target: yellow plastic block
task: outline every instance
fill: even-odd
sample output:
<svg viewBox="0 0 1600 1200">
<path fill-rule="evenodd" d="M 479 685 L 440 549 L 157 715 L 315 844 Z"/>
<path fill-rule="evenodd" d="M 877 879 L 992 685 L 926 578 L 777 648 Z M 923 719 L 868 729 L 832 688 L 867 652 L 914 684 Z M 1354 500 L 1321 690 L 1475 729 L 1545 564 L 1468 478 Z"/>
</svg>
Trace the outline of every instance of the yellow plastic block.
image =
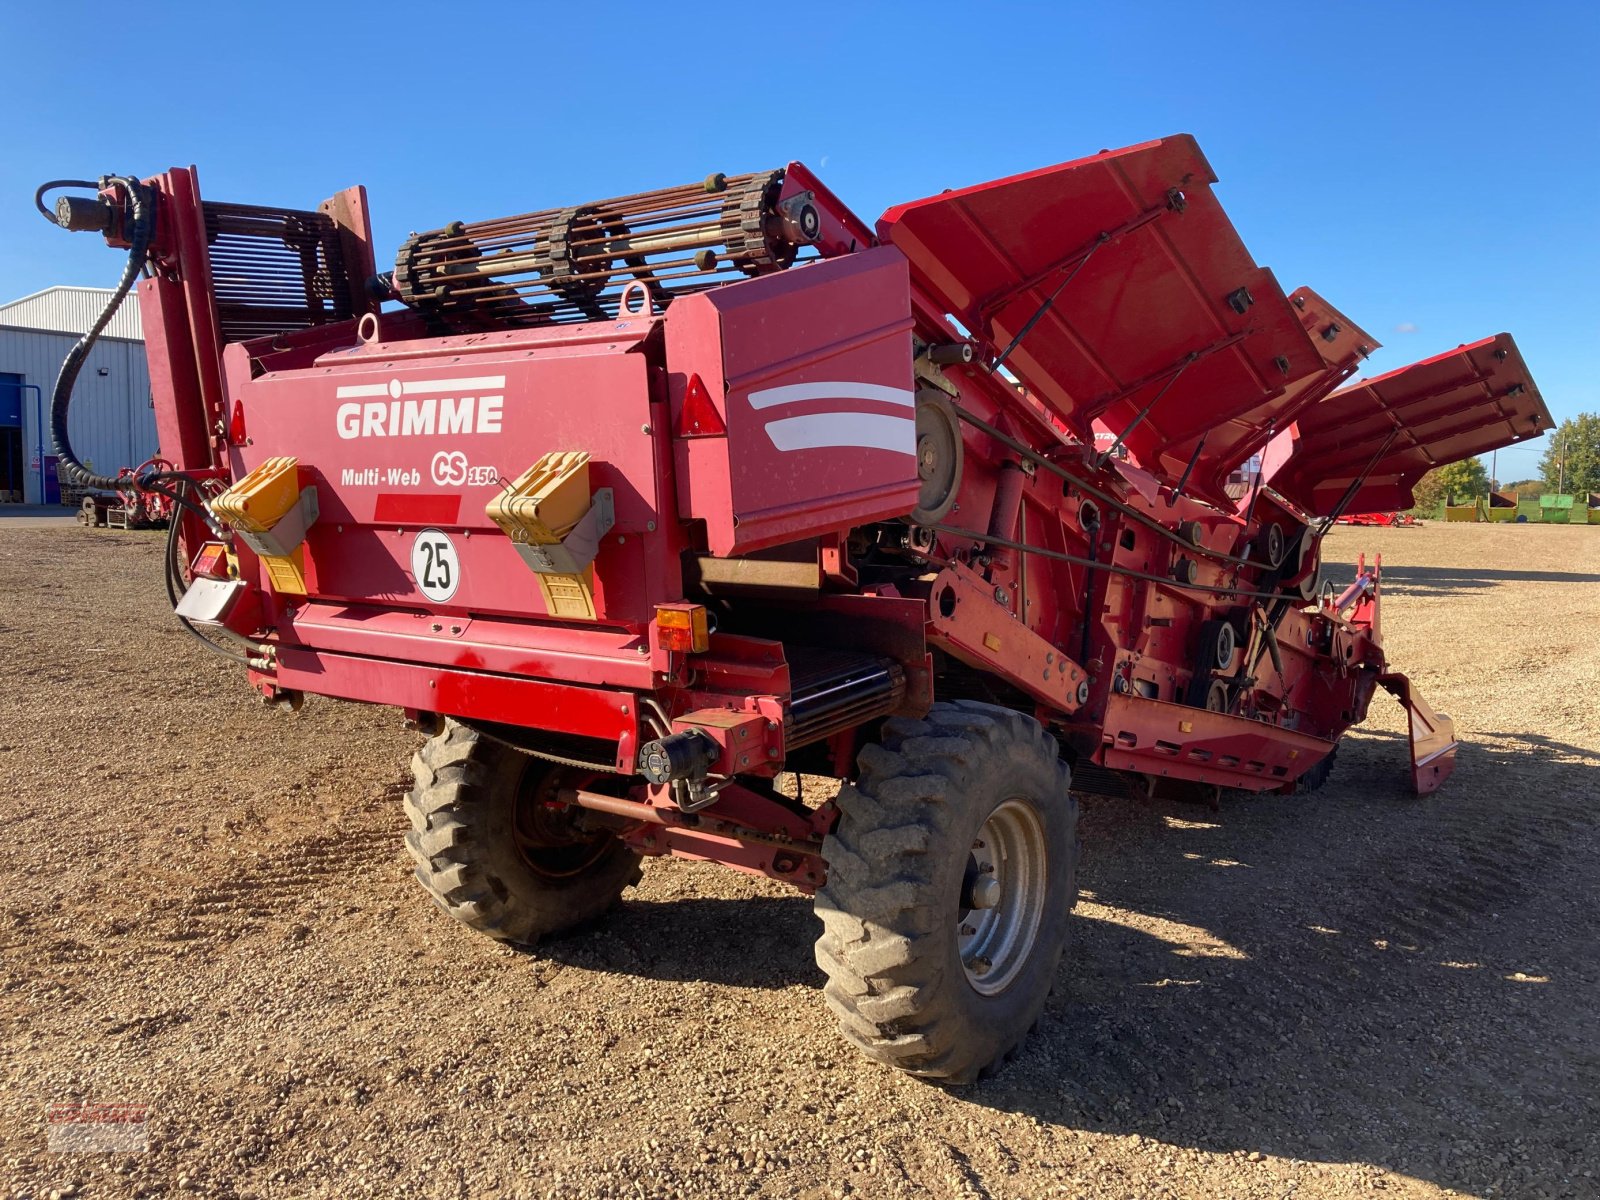
<svg viewBox="0 0 1600 1200">
<path fill-rule="evenodd" d="M 300 491 L 297 459 L 293 457 L 275 457 L 266 460 L 211 503 L 214 511 L 231 525 L 251 533 L 267 532 L 292 509 L 299 499 Z"/>
<path fill-rule="evenodd" d="M 211 506 L 216 514 L 236 529 L 251 534 L 266 534 L 293 509 L 300 499 L 298 463 L 295 457 L 274 457 L 266 460 L 214 500 Z M 299 546 L 288 556 L 260 556 L 271 589 L 281 594 L 305 595 L 304 546 Z"/>
<path fill-rule="evenodd" d="M 307 591 L 304 575 L 304 547 L 298 547 L 289 557 L 263 556 L 260 560 L 267 573 L 269 583 L 273 590 L 281 594 L 306 595 Z"/>
<path fill-rule="evenodd" d="M 595 619 L 596 613 L 593 596 L 593 570 L 591 566 L 580 575 L 558 575 L 536 574 L 549 616 L 590 620 Z"/>
<path fill-rule="evenodd" d="M 498 494 L 486 507 L 486 513 L 513 541 L 531 545 L 558 544 L 585 515 L 591 504 L 588 468 L 591 456 L 585 451 L 548 452 L 513 483 L 508 491 Z"/>
</svg>

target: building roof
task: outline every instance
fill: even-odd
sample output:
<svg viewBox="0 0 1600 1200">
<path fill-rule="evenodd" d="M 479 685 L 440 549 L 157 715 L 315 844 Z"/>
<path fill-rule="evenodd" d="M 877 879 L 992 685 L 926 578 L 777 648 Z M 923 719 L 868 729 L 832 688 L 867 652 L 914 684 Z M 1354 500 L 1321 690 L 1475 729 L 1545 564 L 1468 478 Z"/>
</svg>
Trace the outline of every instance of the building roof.
<svg viewBox="0 0 1600 1200">
<path fill-rule="evenodd" d="M 112 289 L 71 286 L 55 286 L 7 303 L 0 303 L 0 326 L 64 333 L 84 334 L 95 321 L 112 293 Z M 103 332 L 104 337 L 143 341 L 140 310 L 136 300 L 126 297 Z"/>
</svg>

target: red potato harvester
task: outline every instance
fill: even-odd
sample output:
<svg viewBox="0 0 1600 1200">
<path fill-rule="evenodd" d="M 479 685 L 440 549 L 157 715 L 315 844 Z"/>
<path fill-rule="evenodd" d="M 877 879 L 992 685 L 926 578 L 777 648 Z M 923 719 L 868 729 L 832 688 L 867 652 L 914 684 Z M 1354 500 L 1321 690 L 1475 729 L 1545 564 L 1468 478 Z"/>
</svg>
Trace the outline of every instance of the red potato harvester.
<svg viewBox="0 0 1600 1200">
<path fill-rule="evenodd" d="M 967 1082 L 1015 1049 L 1040 1013 L 1064 948 L 1077 885 L 1076 793 L 1307 792 L 1327 778 L 1337 742 L 1383 686 L 1409 710 L 1414 788 L 1433 791 L 1454 765 L 1453 730 L 1386 661 L 1380 638 L 1381 565 L 1362 561 L 1348 586 L 1318 585 L 1321 537 L 1342 513 L 1403 510 L 1426 469 L 1537 435 L 1552 424 L 1514 342 L 1504 333 L 1340 391 L 1376 342 L 1310 289 L 1286 294 L 1243 245 L 1211 191 L 1215 176 L 1193 140 L 1180 135 L 897 206 L 869 227 L 802 165 L 417 233 L 378 276 L 362 188 L 301 211 L 202 200 L 192 167 L 144 179 L 107 176 L 42 211 L 130 251 L 120 293 L 138 281 L 164 459 L 134 483 L 179 502 L 167 565 L 178 616 L 272 700 L 297 706 L 305 692 L 395 706 L 430 737 L 416 757 L 408 842 L 418 879 L 445 911 L 487 935 L 524 945 L 595 918 L 637 879 L 640 856 L 670 854 L 722 863 L 815 893 L 827 998 L 847 1037 L 876 1059 L 938 1081 Z M 53 421 L 64 472 L 82 478 L 66 432 L 76 350 L 58 384 Z M 791 771 L 840 778 L 836 800 L 803 804 Z"/>
</svg>

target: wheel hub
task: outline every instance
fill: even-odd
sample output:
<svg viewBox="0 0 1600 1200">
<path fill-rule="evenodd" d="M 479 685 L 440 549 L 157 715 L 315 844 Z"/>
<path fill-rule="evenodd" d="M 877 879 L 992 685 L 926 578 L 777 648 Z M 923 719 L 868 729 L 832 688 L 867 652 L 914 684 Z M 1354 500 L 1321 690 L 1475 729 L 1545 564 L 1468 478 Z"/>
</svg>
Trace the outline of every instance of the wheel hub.
<svg viewBox="0 0 1600 1200">
<path fill-rule="evenodd" d="M 527 866 L 538 874 L 553 878 L 567 878 L 580 874 L 606 853 L 609 844 L 606 834 L 580 830 L 574 825 L 572 811 L 555 803 L 557 792 L 564 786 L 582 786 L 593 781 L 588 772 L 579 778 L 571 771 L 551 770 L 539 777 L 530 773 L 519 790 L 513 821 L 513 838 L 519 855 Z"/>
<path fill-rule="evenodd" d="M 1044 908 L 1048 866 L 1043 826 L 1030 805 L 1019 799 L 1008 799 L 988 816 L 973 843 L 958 905 L 958 949 L 969 984 L 981 994 L 992 995 L 1004 990 L 1025 967 L 1038 936 Z"/>
</svg>

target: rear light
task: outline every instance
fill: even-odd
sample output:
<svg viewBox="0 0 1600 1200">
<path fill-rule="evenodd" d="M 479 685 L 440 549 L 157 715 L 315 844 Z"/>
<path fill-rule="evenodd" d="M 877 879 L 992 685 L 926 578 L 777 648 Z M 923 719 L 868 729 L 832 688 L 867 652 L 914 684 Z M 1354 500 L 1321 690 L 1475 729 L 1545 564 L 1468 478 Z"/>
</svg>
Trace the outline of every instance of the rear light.
<svg viewBox="0 0 1600 1200">
<path fill-rule="evenodd" d="M 705 653 L 709 648 L 709 628 L 706 608 L 702 605 L 682 604 L 657 605 L 655 612 L 660 645 L 666 650 L 688 653 Z"/>
<path fill-rule="evenodd" d="M 222 580 L 228 579 L 230 574 L 227 550 L 222 542 L 208 542 L 203 544 L 193 561 L 191 568 L 191 576 Z"/>
</svg>

